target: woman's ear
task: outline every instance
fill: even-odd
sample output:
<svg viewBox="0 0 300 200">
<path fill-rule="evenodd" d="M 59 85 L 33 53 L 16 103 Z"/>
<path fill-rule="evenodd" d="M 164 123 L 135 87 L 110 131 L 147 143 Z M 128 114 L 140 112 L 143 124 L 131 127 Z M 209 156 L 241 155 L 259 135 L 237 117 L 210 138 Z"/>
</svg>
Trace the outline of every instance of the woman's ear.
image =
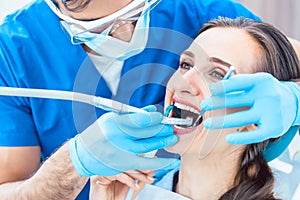
<svg viewBox="0 0 300 200">
<path fill-rule="evenodd" d="M 256 124 L 252 124 L 250 125 L 249 125 L 242 127 L 238 129 L 237 128 L 237 132 L 244 132 L 251 131 L 257 129 L 258 126 Z"/>
</svg>

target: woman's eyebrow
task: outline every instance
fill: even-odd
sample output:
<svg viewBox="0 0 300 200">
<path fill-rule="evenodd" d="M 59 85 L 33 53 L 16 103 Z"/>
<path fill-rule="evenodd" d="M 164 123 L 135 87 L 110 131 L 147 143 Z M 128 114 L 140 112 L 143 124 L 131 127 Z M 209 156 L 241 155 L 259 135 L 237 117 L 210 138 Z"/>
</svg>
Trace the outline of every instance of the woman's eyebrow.
<svg viewBox="0 0 300 200">
<path fill-rule="evenodd" d="M 193 58 L 195 57 L 194 53 L 193 53 L 190 51 L 185 51 L 181 54 L 186 55 Z"/>
<path fill-rule="evenodd" d="M 228 63 L 221 59 L 216 57 L 211 57 L 210 56 L 209 61 L 212 62 L 218 63 L 225 66 L 229 68 L 229 67 L 233 65 L 229 63 Z"/>
</svg>

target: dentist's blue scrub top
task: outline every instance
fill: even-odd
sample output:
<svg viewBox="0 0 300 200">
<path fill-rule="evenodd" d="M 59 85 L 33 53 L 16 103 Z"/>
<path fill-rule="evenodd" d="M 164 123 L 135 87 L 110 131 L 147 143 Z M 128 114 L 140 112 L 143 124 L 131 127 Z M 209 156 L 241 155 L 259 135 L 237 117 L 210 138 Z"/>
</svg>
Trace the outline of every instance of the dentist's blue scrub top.
<svg viewBox="0 0 300 200">
<path fill-rule="evenodd" d="M 189 46 L 203 24 L 211 19 L 221 16 L 233 17 L 242 16 L 259 19 L 238 3 L 230 0 L 163 0 L 151 13 L 149 40 L 146 49 L 141 53 L 125 61 L 122 71 L 117 95 L 112 95 L 107 85 L 91 62 L 83 48 L 79 45 L 72 45 L 68 36 L 61 28 L 59 18 L 51 11 L 43 0 L 38 0 L 6 18 L 0 28 L 0 86 L 75 91 L 110 98 L 139 107 L 154 104 L 163 105 L 165 87 L 169 78 L 177 68 L 180 53 Z M 0 146 L 41 146 L 42 160 L 44 160 L 66 141 L 82 131 L 105 112 L 83 103 L 59 100 L 0 96 Z M 79 196 L 78 199 L 88 199 L 88 185 Z"/>
</svg>

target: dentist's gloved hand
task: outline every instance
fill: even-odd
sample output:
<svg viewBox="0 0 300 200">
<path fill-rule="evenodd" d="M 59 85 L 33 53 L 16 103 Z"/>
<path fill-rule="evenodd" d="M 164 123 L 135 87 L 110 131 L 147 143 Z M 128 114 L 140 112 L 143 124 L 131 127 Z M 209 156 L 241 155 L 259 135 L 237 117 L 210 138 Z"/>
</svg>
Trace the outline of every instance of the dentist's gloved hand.
<svg viewBox="0 0 300 200">
<path fill-rule="evenodd" d="M 225 108 L 234 108 L 246 106 L 250 107 L 250 109 L 223 116 L 219 116 L 207 119 L 203 122 L 205 127 L 209 129 L 214 129 L 239 127 L 251 124 L 257 124 L 258 128 L 252 131 L 231 134 L 226 137 L 227 142 L 234 144 L 247 144 L 260 142 L 270 138 L 275 138 L 281 136 L 288 131 L 289 128 L 294 125 L 298 125 L 300 122 L 299 106 L 300 102 L 300 88 L 296 83 L 290 82 L 281 82 L 268 73 L 258 73 L 254 74 L 241 74 L 233 76 L 227 80 L 223 80 L 217 83 L 212 84 L 210 88 L 212 94 L 211 98 L 206 99 L 201 102 L 202 109 L 207 111 Z"/>
<path fill-rule="evenodd" d="M 173 134 L 173 128 L 169 125 L 159 124 L 163 118 L 161 113 L 157 112 L 139 113 L 125 114 L 119 115 L 111 112 L 103 115 L 90 126 L 80 134 L 79 134 L 69 141 L 69 151 L 72 162 L 79 175 L 86 176 L 98 175 L 101 176 L 111 176 L 129 170 L 155 170 L 163 168 L 173 168 L 179 166 L 179 161 L 176 159 L 150 158 L 142 157 L 137 155 L 149 152 L 153 150 L 160 149 L 175 144 L 177 141 L 177 136 Z M 156 111 L 155 106 L 147 107 L 147 111 Z"/>
</svg>

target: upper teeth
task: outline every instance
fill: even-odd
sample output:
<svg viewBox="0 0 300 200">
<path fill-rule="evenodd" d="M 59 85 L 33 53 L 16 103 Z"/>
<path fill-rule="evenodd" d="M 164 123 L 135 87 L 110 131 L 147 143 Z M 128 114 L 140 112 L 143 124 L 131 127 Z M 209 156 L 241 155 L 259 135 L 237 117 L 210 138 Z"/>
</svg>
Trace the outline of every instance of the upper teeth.
<svg viewBox="0 0 300 200">
<path fill-rule="evenodd" d="M 187 105 L 181 104 L 177 102 L 175 102 L 174 105 L 175 106 L 178 108 L 183 109 L 181 110 L 186 110 L 192 112 L 196 114 L 200 114 L 198 113 L 200 112 L 195 109 Z"/>
</svg>

